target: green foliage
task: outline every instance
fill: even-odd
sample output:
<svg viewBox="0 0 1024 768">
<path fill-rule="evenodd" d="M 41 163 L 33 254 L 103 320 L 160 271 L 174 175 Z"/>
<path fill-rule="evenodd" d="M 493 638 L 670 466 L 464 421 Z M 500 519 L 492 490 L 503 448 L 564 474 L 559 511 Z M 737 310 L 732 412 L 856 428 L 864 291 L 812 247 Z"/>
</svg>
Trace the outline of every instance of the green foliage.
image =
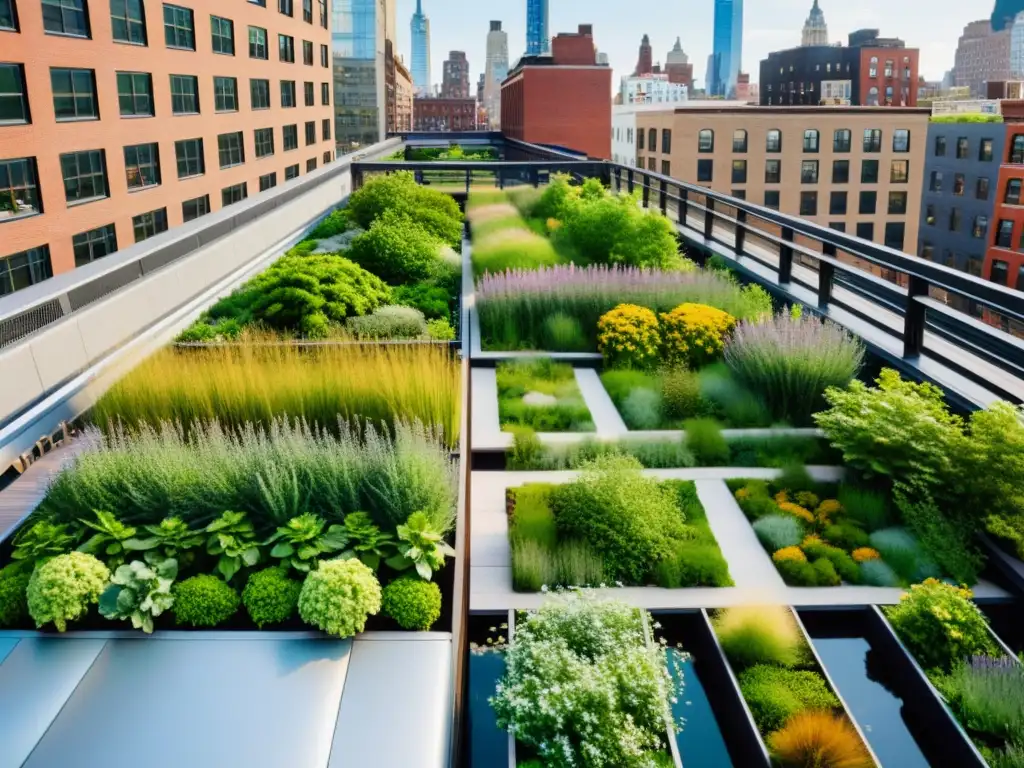
<svg viewBox="0 0 1024 768">
<path fill-rule="evenodd" d="M 938 575 L 938 569 L 925 553 L 916 539 L 905 528 L 893 527 L 873 532 L 869 538 L 870 544 L 905 582 L 916 582 L 928 577 Z"/>
<path fill-rule="evenodd" d="M 562 220 L 567 217 L 579 195 L 579 190 L 570 184 L 570 177 L 566 174 L 555 174 L 532 207 L 531 215 L 536 218 Z"/>
<path fill-rule="evenodd" d="M 577 319 L 565 313 L 556 313 L 544 319 L 543 330 L 545 342 L 545 349 L 561 352 L 580 352 L 587 351 L 587 342 L 579 322 Z"/>
<path fill-rule="evenodd" d="M 654 580 L 659 586 L 667 588 L 694 587 L 718 587 L 731 586 L 733 583 L 729 574 L 728 566 L 717 544 L 685 540 L 673 542 L 670 555 L 658 562 L 654 569 Z"/>
<path fill-rule="evenodd" d="M 78 519 L 80 523 L 88 529 L 95 531 L 87 540 L 78 547 L 79 551 L 99 557 L 106 562 L 109 568 L 115 569 L 124 562 L 126 555 L 126 542 L 134 537 L 136 532 L 136 528 L 122 524 L 112 513 L 101 511 L 94 511 L 95 520 Z"/>
<path fill-rule="evenodd" d="M 655 211 L 640 211 L 639 215 L 631 218 L 629 224 L 617 237 L 609 255 L 609 262 L 619 264 L 667 269 L 676 268 L 683 263 L 679 255 L 679 245 L 674 226 L 668 218 Z"/>
<path fill-rule="evenodd" d="M 77 620 L 87 612 L 90 605 L 96 604 L 110 577 L 110 570 L 94 556 L 77 551 L 56 556 L 39 564 L 32 573 L 26 591 L 28 611 L 38 628 L 52 622 L 59 632 L 64 632 L 69 621 Z"/>
<path fill-rule="evenodd" d="M 644 306 L 622 303 L 600 317 L 597 324 L 598 336 L 598 349 L 602 355 L 606 367 L 632 368 L 642 370 L 653 367 L 659 359 L 660 336 L 657 317 L 654 312 Z"/>
<path fill-rule="evenodd" d="M 841 549 L 849 551 L 860 547 L 869 546 L 869 536 L 863 529 L 850 523 L 840 523 L 824 527 L 823 537 Z"/>
<path fill-rule="evenodd" d="M 539 468 L 535 465 L 540 461 L 545 448 L 533 429 L 526 427 L 512 427 L 508 430 L 513 434 L 513 448 L 507 459 L 507 463 L 509 471 L 534 469 Z"/>
<path fill-rule="evenodd" d="M 337 524 L 327 527 L 323 519 L 308 512 L 290 519 L 262 544 L 266 547 L 273 546 L 269 553 L 271 558 L 279 559 L 282 567 L 291 568 L 301 573 L 309 573 L 323 556 L 343 549 L 348 544 L 348 537 L 344 526 Z"/>
<path fill-rule="evenodd" d="M 892 568 L 884 561 L 880 559 L 865 560 L 859 564 L 860 576 L 860 581 L 864 584 L 869 586 L 886 587 L 896 587 L 900 586 L 900 578 Z"/>
<path fill-rule="evenodd" d="M 216 570 L 229 582 L 243 566 L 252 567 L 260 561 L 260 553 L 253 524 L 244 512 L 235 512 L 227 511 L 204 528 L 207 535 L 207 554 L 218 557 Z"/>
<path fill-rule="evenodd" d="M 693 453 L 699 465 L 704 466 L 728 466 L 730 454 L 728 444 L 721 432 L 721 425 L 713 419 L 692 419 L 684 422 L 683 427 L 686 433 L 686 445 Z"/>
<path fill-rule="evenodd" d="M 838 586 L 841 581 L 836 569 L 830 560 L 824 557 L 816 560 L 812 563 L 815 573 L 815 581 L 818 586 Z"/>
<path fill-rule="evenodd" d="M 414 175 L 410 172 L 398 172 L 371 178 L 350 196 L 347 210 L 350 220 L 363 229 L 370 229 L 373 223 L 388 212 L 415 222 L 433 236 L 456 248 L 461 241 L 462 229 L 462 215 L 456 202 L 451 196 L 433 189 L 416 184 Z"/>
<path fill-rule="evenodd" d="M 990 635 L 985 617 L 973 602 L 970 590 L 949 585 L 930 578 L 923 583 L 914 585 L 902 596 L 899 604 L 883 609 L 897 634 L 926 670 L 934 668 L 949 670 L 956 664 L 974 655 L 996 654 L 996 647 Z"/>
<path fill-rule="evenodd" d="M 700 387 L 700 379 L 698 374 L 684 368 L 673 368 L 662 373 L 661 380 L 661 391 L 665 416 L 670 419 L 689 419 L 708 415 L 709 406 L 702 397 Z"/>
<path fill-rule="evenodd" d="M 760 664 L 770 664 L 785 667 L 794 667 L 802 661 L 804 650 L 802 635 L 788 609 L 778 606 L 744 606 L 719 611 L 713 622 L 718 640 L 731 664 L 740 669 Z"/>
<path fill-rule="evenodd" d="M 340 557 L 344 558 L 355 557 L 375 571 L 379 568 L 380 562 L 394 552 L 395 545 L 393 534 L 382 532 L 366 512 L 357 511 L 346 515 L 339 537 L 346 541 L 345 548 Z"/>
<path fill-rule="evenodd" d="M 400 285 L 393 290 L 393 297 L 396 304 L 405 305 L 418 310 L 428 319 L 447 319 L 449 315 L 449 293 L 444 287 L 426 282 L 421 282 L 411 285 Z"/>
<path fill-rule="evenodd" d="M 510 522 L 510 539 L 532 540 L 546 547 L 553 547 L 557 539 L 556 519 L 549 502 L 553 487 L 545 484 L 529 484 L 515 489 L 513 510 Z"/>
<path fill-rule="evenodd" d="M 391 582 L 383 589 L 382 604 L 383 612 L 395 620 L 403 629 L 427 632 L 440 616 L 442 599 L 440 588 L 434 583 L 412 578 L 404 577 Z"/>
<path fill-rule="evenodd" d="M 23 562 L 14 562 L 0 569 L 0 628 L 13 628 L 27 621 L 29 616 L 26 591 L 32 574 L 32 564 Z"/>
<path fill-rule="evenodd" d="M 386 561 L 388 566 L 399 572 L 413 567 L 420 578 L 429 581 L 434 573 L 444 567 L 446 557 L 454 557 L 455 553 L 454 549 L 444 541 L 444 534 L 434 529 L 428 516 L 422 512 L 413 512 L 404 524 L 397 525 L 397 553 Z"/>
<path fill-rule="evenodd" d="M 356 559 L 325 560 L 306 576 L 299 596 L 298 607 L 300 616 L 303 621 L 329 634 L 342 638 L 349 637 L 363 630 L 368 616 L 377 614 L 381 608 L 382 590 L 372 570 Z"/>
<path fill-rule="evenodd" d="M 389 211 L 374 221 L 368 230 L 354 239 L 346 253 L 346 257 L 391 285 L 400 285 L 415 283 L 425 280 L 435 272 L 441 244 L 435 237 L 413 220 Z"/>
<path fill-rule="evenodd" d="M 131 619 L 132 627 L 150 635 L 154 630 L 154 619 L 170 608 L 175 601 L 171 587 L 178 574 L 178 562 L 170 557 L 152 566 L 144 562 L 136 560 L 120 566 L 115 570 L 110 584 L 99 597 L 99 611 L 106 619 L 117 620 Z"/>
<path fill-rule="evenodd" d="M 456 334 L 455 330 L 446 318 L 439 318 L 428 320 L 426 324 L 427 329 L 427 333 L 430 339 L 436 341 L 451 341 L 456 339 Z"/>
<path fill-rule="evenodd" d="M 635 369 L 615 369 L 603 371 L 600 375 L 601 380 L 604 387 L 615 404 L 621 409 L 622 404 L 632 391 L 639 388 L 657 389 L 657 379 L 653 374 Z"/>
<path fill-rule="evenodd" d="M 890 527 L 893 523 L 893 518 L 886 495 L 877 491 L 857 487 L 848 483 L 844 483 L 840 486 L 837 499 L 850 519 L 860 525 L 869 533 L 879 529 Z"/>
<path fill-rule="evenodd" d="M 759 730 L 764 734 L 782 727 L 791 716 L 806 710 L 825 710 L 838 709 L 840 704 L 822 676 L 814 671 L 787 669 L 767 664 L 758 664 L 741 672 L 739 676 L 739 686 Z"/>
<path fill-rule="evenodd" d="M 715 364 L 702 369 L 699 373 L 701 397 L 709 406 L 712 415 L 721 418 L 728 426 L 738 428 L 767 427 L 772 424 L 771 415 L 762 399 L 739 382 L 724 364 Z"/>
<path fill-rule="evenodd" d="M 79 534 L 70 524 L 59 524 L 44 520 L 39 520 L 30 525 L 24 525 L 13 538 L 13 551 L 11 556 L 13 560 L 27 563 L 30 568 L 36 563 L 47 558 L 66 553 L 76 545 L 79 539 Z"/>
<path fill-rule="evenodd" d="M 943 514 L 926 493 L 915 494 L 899 484 L 896 489 L 895 498 L 902 520 L 918 539 L 926 555 L 957 583 L 971 585 L 975 584 L 984 565 L 985 557 L 971 538 L 964 536 L 964 531 L 957 521 Z M 916 495 L 918 500 L 913 500 Z"/>
<path fill-rule="evenodd" d="M 971 505 L 990 511 L 984 522 L 988 531 L 1007 544 L 1018 558 L 1024 559 L 1024 422 L 1024 412 L 1004 402 L 997 402 L 985 410 L 973 413 L 970 422 L 970 450 L 966 456 L 958 456 Z"/>
<path fill-rule="evenodd" d="M 501 273 L 511 269 L 520 269 L 533 270 L 546 266 L 552 266 L 562 261 L 552 242 L 542 235 L 530 231 L 523 226 L 517 226 L 495 232 L 483 237 L 477 237 L 475 231 L 472 252 L 472 260 L 474 272 L 477 276 L 487 273 Z"/>
<path fill-rule="evenodd" d="M 202 321 L 198 321 L 185 329 L 174 338 L 177 343 L 203 343 L 215 341 L 219 334 L 218 329 L 206 322 Z"/>
<path fill-rule="evenodd" d="M 288 577 L 288 572 L 283 568 L 275 566 L 251 573 L 241 596 L 241 600 L 253 622 L 261 629 L 267 625 L 278 624 L 291 618 L 296 612 L 302 583 Z"/>
<path fill-rule="evenodd" d="M 1024 665 L 1011 658 L 976 657 L 970 661 L 957 664 L 949 675 L 937 679 L 937 685 L 960 720 L 970 732 L 984 734 L 987 740 L 999 740 L 1010 746 L 1024 749 Z"/>
<path fill-rule="evenodd" d="M 499 418 L 503 427 L 527 427 L 541 432 L 564 431 L 581 431 L 593 429 L 589 411 L 582 397 L 571 365 L 554 363 L 550 358 L 539 358 L 498 363 L 496 375 L 499 395 Z"/>
<path fill-rule="evenodd" d="M 987 114 L 951 114 L 949 115 L 934 115 L 930 117 L 930 122 L 939 123 L 1003 123 L 1003 115 Z"/>
<path fill-rule="evenodd" d="M 797 587 L 805 587 L 818 586 L 820 575 L 814 564 L 806 560 L 785 559 L 775 561 L 776 568 L 787 585 Z"/>
<path fill-rule="evenodd" d="M 319 240 L 334 237 L 346 231 L 349 227 L 348 212 L 344 209 L 336 209 L 326 216 L 308 236 L 311 239 Z"/>
<path fill-rule="evenodd" d="M 817 484 L 813 479 L 805 466 L 798 464 L 790 464 L 782 468 L 782 472 L 775 481 L 775 485 L 779 488 L 794 494 L 804 492 L 814 492 L 817 488 Z"/>
<path fill-rule="evenodd" d="M 184 521 L 177 517 L 171 517 L 163 519 L 159 524 L 141 526 L 148 535 L 144 538 L 134 537 L 123 542 L 124 549 L 133 552 L 143 552 L 145 561 L 154 566 L 167 559 L 174 558 L 183 568 L 191 565 L 195 555 L 194 550 L 200 549 L 205 541 L 204 532 L 192 530 Z"/>
<path fill-rule="evenodd" d="M 650 430 L 657 429 L 662 421 L 661 414 L 662 401 L 660 395 L 656 390 L 645 388 L 636 388 L 624 400 L 621 407 L 622 417 L 624 421 L 630 429 L 641 430 Z"/>
<path fill-rule="evenodd" d="M 773 514 L 761 517 L 754 522 L 752 526 L 758 538 L 762 544 L 770 553 L 786 547 L 798 546 L 804 537 L 804 529 L 799 520 L 790 515 Z"/>
<path fill-rule="evenodd" d="M 223 580 L 211 574 L 201 574 L 175 584 L 173 588 L 174 604 L 173 608 L 177 624 L 198 627 L 215 627 L 228 621 L 237 611 L 240 605 L 239 593 Z"/>
<path fill-rule="evenodd" d="M 581 587 L 594 587 L 604 582 L 604 571 L 602 559 L 584 542 L 566 541 L 549 546 L 527 538 L 518 537 L 511 540 L 511 550 L 513 589 L 524 592 L 539 592 L 544 586 Z"/>
<path fill-rule="evenodd" d="M 346 322 L 346 326 L 358 339 L 418 339 L 427 334 L 427 323 L 423 314 L 418 310 L 411 307 L 388 305 L 377 308 L 372 314 L 349 318 Z"/>
</svg>

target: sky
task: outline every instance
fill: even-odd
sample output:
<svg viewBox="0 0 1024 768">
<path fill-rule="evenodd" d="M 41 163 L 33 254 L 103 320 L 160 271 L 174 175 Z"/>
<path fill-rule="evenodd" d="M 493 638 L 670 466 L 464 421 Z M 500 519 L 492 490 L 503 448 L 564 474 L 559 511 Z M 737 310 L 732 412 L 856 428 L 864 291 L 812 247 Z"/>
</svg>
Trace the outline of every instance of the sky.
<svg viewBox="0 0 1024 768">
<path fill-rule="evenodd" d="M 596 46 L 609 56 L 614 82 L 634 69 L 643 33 L 650 35 L 655 62 L 663 61 L 678 36 L 694 67 L 694 76 L 702 87 L 712 46 L 713 0 L 683 3 L 679 0 L 550 0 L 550 33 L 574 32 L 580 23 L 593 23 Z M 860 28 L 879 28 L 882 36 L 902 38 L 908 46 L 920 48 L 920 73 L 930 80 L 939 80 L 952 65 L 958 39 L 968 21 L 989 17 L 993 0 L 818 0 L 828 26 L 830 41 L 845 40 L 848 33 Z M 421 0 L 431 27 L 431 81 L 441 83 L 443 62 L 450 50 L 466 51 L 474 87 L 484 66 L 486 37 L 491 19 L 501 20 L 509 39 L 510 66 L 525 50 L 526 0 Z M 742 71 L 751 72 L 753 82 L 758 80 L 759 63 L 769 52 L 796 46 L 813 0 L 745 0 Z M 408 64 L 410 57 L 410 20 L 417 0 L 397 0 L 398 50 Z"/>
</svg>

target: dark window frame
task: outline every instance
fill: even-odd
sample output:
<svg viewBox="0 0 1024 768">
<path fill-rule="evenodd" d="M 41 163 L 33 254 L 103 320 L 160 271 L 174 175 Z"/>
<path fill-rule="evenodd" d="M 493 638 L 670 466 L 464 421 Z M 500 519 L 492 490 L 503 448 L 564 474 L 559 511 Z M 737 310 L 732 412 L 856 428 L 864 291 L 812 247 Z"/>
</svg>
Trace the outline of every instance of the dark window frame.
<svg viewBox="0 0 1024 768">
<path fill-rule="evenodd" d="M 698 131 L 698 153 L 714 153 L 714 130 L 705 128 Z"/>
<path fill-rule="evenodd" d="M 182 212 L 183 224 L 194 220 L 211 212 L 211 208 L 209 194 L 205 194 L 200 196 L 186 200 L 182 202 Z M 191 209 L 187 206 L 193 204 Z"/>
<path fill-rule="evenodd" d="M 21 118 L 0 118 L 0 125 L 17 125 L 32 124 L 27 85 L 25 79 L 24 67 L 21 63 L 4 62 L 0 64 L 0 68 L 12 71 L 15 84 L 21 90 L 13 90 L 0 93 L 0 104 L 16 103 L 15 108 L 10 114 L 20 112 Z M 0 116 L 9 108 L 5 106 L 4 111 L 0 111 Z"/>
<path fill-rule="evenodd" d="M 91 69 L 78 68 L 50 67 L 51 91 L 56 122 L 70 122 L 93 121 L 100 119 L 99 103 L 95 72 Z M 58 99 L 69 100 L 74 114 L 63 114 L 58 106 Z M 64 84 L 56 83 L 56 78 L 67 76 L 69 86 L 65 91 Z M 79 111 L 80 101 L 90 106 L 91 111 Z"/>
<path fill-rule="evenodd" d="M 263 78 L 250 78 L 250 110 L 262 110 L 271 108 L 270 80 Z"/>
<path fill-rule="evenodd" d="M 76 268 L 84 265 L 114 253 L 118 250 L 115 224 L 111 223 L 72 236 L 72 247 Z M 80 250 L 84 252 L 80 256 Z"/>
<path fill-rule="evenodd" d="M 151 73 L 141 72 L 117 71 L 115 80 L 118 91 L 118 98 L 119 116 L 125 118 L 143 118 L 155 116 L 155 101 L 153 97 L 153 82 Z M 130 106 L 131 111 L 125 111 L 125 99 Z M 136 86 L 141 83 L 145 86 L 145 90 L 141 90 Z M 144 105 L 148 102 L 148 110 L 140 107 L 140 103 Z M 128 86 L 127 90 L 122 90 L 123 84 Z"/>
<path fill-rule="evenodd" d="M 236 52 L 235 47 L 234 24 L 232 19 L 210 14 L 211 26 L 211 39 L 212 49 L 215 54 L 234 56 Z M 228 34 L 224 35 L 224 27 L 225 23 L 227 26 Z M 227 51 L 225 48 L 224 39 L 228 42 Z M 221 50 L 218 49 L 218 43 L 219 39 Z"/>
<path fill-rule="evenodd" d="M 849 129 L 837 129 L 834 131 L 833 146 L 833 153 L 847 153 L 851 152 L 852 146 L 852 131 Z"/>
<path fill-rule="evenodd" d="M 91 28 L 87 0 L 41 0 L 44 33 L 52 35 L 72 37 L 83 39 L 91 39 Z M 75 25 L 74 29 L 83 31 L 69 31 L 68 14 L 81 16 L 81 26 Z M 46 26 L 56 24 L 61 28 Z M 60 17 L 55 19 L 55 14 Z"/>
<path fill-rule="evenodd" d="M 159 144 L 154 142 L 124 146 L 124 158 L 127 187 L 129 192 L 140 191 L 161 185 L 161 176 L 159 150 Z M 141 183 L 132 183 L 132 169 L 136 170 L 136 177 Z"/>
<path fill-rule="evenodd" d="M 198 76 L 170 74 L 171 89 L 172 115 L 179 116 L 195 115 L 201 113 L 201 105 L 199 95 Z M 193 85 L 191 92 L 187 92 L 179 87 L 186 84 Z M 187 109 L 190 105 L 194 105 L 194 110 Z M 176 104 L 180 105 L 180 108 L 176 108 Z"/>
<path fill-rule="evenodd" d="M 205 175 L 205 157 L 204 142 L 201 137 L 192 138 L 175 141 L 175 154 L 176 166 L 179 180 Z"/>
<path fill-rule="evenodd" d="M 195 15 L 193 9 L 168 3 L 163 3 L 163 22 L 165 47 L 176 50 L 196 50 Z M 167 18 L 170 11 L 171 19 Z"/>
<path fill-rule="evenodd" d="M 39 283 L 54 276 L 48 243 L 15 253 L 0 257 L 0 296 L 5 296 Z"/>
<path fill-rule="evenodd" d="M 146 24 L 145 6 L 143 0 L 110 0 L 110 5 L 112 40 L 119 43 L 144 47 L 148 46 L 148 34 Z M 130 15 L 136 10 L 138 14 L 137 18 Z M 121 6 L 115 9 L 115 5 Z M 115 10 L 119 12 L 115 16 Z"/>
<path fill-rule="evenodd" d="M 250 25 L 248 28 L 248 40 L 249 58 L 257 60 L 269 60 L 269 51 L 267 43 L 267 29 Z M 262 41 L 259 39 L 262 35 Z M 259 54 L 262 50 L 262 55 Z"/>
<path fill-rule="evenodd" d="M 255 157 L 259 159 L 264 157 L 273 156 L 275 152 L 274 130 L 271 126 L 267 128 L 258 128 L 254 130 Z"/>
<path fill-rule="evenodd" d="M 136 244 L 168 230 L 166 207 L 138 214 L 132 218 L 132 225 Z M 142 236 L 140 238 L 140 228 Z"/>
<path fill-rule="evenodd" d="M 217 135 L 218 151 L 218 163 L 221 170 L 245 164 L 244 136 L 242 131 L 231 131 Z"/>
<path fill-rule="evenodd" d="M 65 200 L 69 207 L 109 198 L 110 194 L 104 149 L 93 149 L 60 154 L 60 164 L 65 193 Z M 68 185 L 73 181 L 81 188 L 77 194 L 72 195 Z M 76 174 L 69 177 L 67 163 L 74 162 Z M 83 169 L 82 163 L 84 159 L 90 167 Z M 89 184 L 83 184 L 83 179 L 89 179 Z"/>
<path fill-rule="evenodd" d="M 247 182 L 245 181 L 222 188 L 222 208 L 243 201 L 248 198 Z"/>
<path fill-rule="evenodd" d="M 17 157 L 0 159 L 0 223 L 39 215 L 44 212 L 36 157 Z M 24 206 L 27 212 L 19 208 L 19 205 Z"/>
<path fill-rule="evenodd" d="M 214 76 L 214 94 L 215 98 L 214 102 L 215 112 L 221 113 L 234 112 L 238 112 L 240 108 L 239 102 L 237 81 L 237 77 Z"/>
</svg>

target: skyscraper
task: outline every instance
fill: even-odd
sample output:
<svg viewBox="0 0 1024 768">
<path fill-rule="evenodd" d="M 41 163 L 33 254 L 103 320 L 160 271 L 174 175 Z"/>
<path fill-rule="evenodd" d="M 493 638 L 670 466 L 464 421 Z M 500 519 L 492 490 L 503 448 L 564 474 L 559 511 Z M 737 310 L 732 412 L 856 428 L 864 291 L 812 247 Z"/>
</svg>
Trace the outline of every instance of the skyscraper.
<svg viewBox="0 0 1024 768">
<path fill-rule="evenodd" d="M 813 4 L 802 31 L 801 46 L 819 46 L 828 45 L 828 33 L 826 24 L 823 13 L 818 4 L 818 0 L 813 0 Z"/>
<path fill-rule="evenodd" d="M 417 0 L 416 10 L 411 19 L 411 62 L 410 71 L 413 79 L 414 89 L 418 95 L 427 95 L 430 91 L 430 35 L 429 18 L 422 12 L 422 0 Z"/>
<path fill-rule="evenodd" d="M 490 126 L 496 130 L 500 124 L 501 84 L 508 74 L 509 62 L 507 33 L 501 30 L 502 21 L 491 20 L 488 35 L 487 33 L 484 96 L 484 103 L 487 109 Z"/>
<path fill-rule="evenodd" d="M 345 151 L 379 142 L 384 137 L 387 127 L 386 119 L 387 105 L 386 17 L 388 4 L 375 0 L 335 0 L 331 3 L 335 124 L 335 141 Z"/>
<path fill-rule="evenodd" d="M 743 0 L 715 0 L 714 13 L 712 66 L 707 86 L 709 95 L 716 96 L 729 97 L 735 90 L 737 78 L 741 66 L 742 50 Z"/>
<path fill-rule="evenodd" d="M 671 83 L 678 83 L 686 85 L 689 90 L 693 90 L 693 65 L 689 63 L 688 56 L 682 48 L 680 39 L 678 36 L 674 45 L 667 55 L 665 70 Z"/>
<path fill-rule="evenodd" d="M 549 0 L 527 0 L 527 42 L 526 55 L 550 54 L 549 9 Z"/>
<path fill-rule="evenodd" d="M 653 58 L 652 49 L 648 35 L 644 34 L 639 48 L 638 61 L 634 72 L 634 76 L 650 75 L 653 69 Z"/>
<path fill-rule="evenodd" d="M 469 64 L 464 51 L 451 51 L 448 58 L 443 62 L 443 76 L 441 98 L 458 98 L 465 99 L 470 98 L 470 81 Z"/>
</svg>

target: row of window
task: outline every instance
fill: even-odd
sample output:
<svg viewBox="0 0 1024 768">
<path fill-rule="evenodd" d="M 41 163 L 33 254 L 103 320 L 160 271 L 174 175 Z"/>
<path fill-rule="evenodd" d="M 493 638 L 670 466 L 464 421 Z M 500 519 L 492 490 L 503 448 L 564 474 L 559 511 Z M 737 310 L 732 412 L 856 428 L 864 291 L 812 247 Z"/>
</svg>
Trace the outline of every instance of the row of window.
<svg viewBox="0 0 1024 768">
<path fill-rule="evenodd" d="M 1020 193 L 1020 179 L 1008 181 L 1005 203 L 1015 205 L 1019 203 Z M 990 185 L 989 177 L 978 177 L 975 186 L 975 198 L 981 200 L 988 200 Z M 953 196 L 964 196 L 967 187 L 965 174 L 954 173 L 952 190 Z M 932 171 L 929 181 L 929 191 L 938 193 L 942 192 L 944 183 L 944 175 L 942 171 Z M 1016 193 L 1012 196 L 1014 201 L 1010 203 L 1012 181 L 1016 181 Z"/>
<path fill-rule="evenodd" d="M 987 162 L 993 160 L 993 139 L 989 138 L 979 140 L 978 160 Z M 955 159 L 968 159 L 970 154 L 970 141 L 968 137 L 958 137 L 955 146 Z M 947 140 L 945 136 L 937 135 L 935 139 L 934 153 L 935 157 L 945 157 L 947 153 Z M 1024 146 L 1021 151 L 1024 153 Z"/>
<path fill-rule="evenodd" d="M 658 133 L 655 128 L 636 130 L 637 150 L 658 151 L 657 145 Z M 875 153 L 881 152 L 883 131 L 879 129 L 864 129 L 862 143 L 864 152 Z M 836 129 L 833 136 L 833 153 L 849 153 L 852 147 L 852 132 L 848 129 Z M 892 144 L 892 151 L 898 153 L 906 153 L 910 151 L 910 131 L 906 129 L 897 129 L 893 131 Z M 698 143 L 697 152 L 702 153 L 713 153 L 715 145 L 715 132 L 710 129 L 701 129 L 698 133 Z M 815 129 L 806 129 L 803 134 L 803 152 L 808 153 L 818 153 L 820 146 L 820 132 Z M 769 129 L 766 134 L 765 149 L 767 153 L 780 153 L 782 149 L 782 132 L 778 129 Z M 748 150 L 748 131 L 740 128 L 733 131 L 732 144 L 732 152 L 745 154 Z M 662 152 L 667 153 L 671 151 L 671 130 L 662 128 L 661 134 Z M 631 140 L 631 129 L 627 129 L 627 140 Z"/>
<path fill-rule="evenodd" d="M 0 297 L 47 279 L 53 275 L 49 246 L 45 245 L 0 258 Z M 115 225 L 111 223 L 76 235 L 71 239 L 76 268 L 117 251 L 118 245 Z M 167 208 L 165 207 L 132 217 L 134 241 L 137 243 L 168 230 Z M 211 212 L 210 198 L 208 194 L 182 202 L 183 221 L 188 222 Z M 248 183 L 243 182 L 221 189 L 222 208 L 241 201 L 248 197 Z M 277 186 L 277 172 L 272 172 L 259 177 L 258 183 L 260 193 Z M 284 181 L 300 176 L 299 163 L 284 168 Z M 316 170 L 318 161 L 315 156 L 306 161 L 306 173 Z M 325 152 L 322 159 L 325 165 L 332 162 L 332 152 Z"/>
<path fill-rule="evenodd" d="M 0 222 L 40 214 L 43 208 L 35 157 L 0 160 Z M 105 150 L 88 150 L 61 154 L 60 161 L 66 200 L 69 205 L 109 197 Z M 160 185 L 162 176 L 159 145 L 154 142 L 123 147 L 127 187 L 130 192 Z M 205 174 L 204 142 L 202 138 L 180 140 L 174 143 L 177 178 L 182 179 Z M 224 169 L 244 164 L 245 156 L 243 133 L 239 131 L 218 135 L 217 142 L 219 168 Z M 254 130 L 256 159 L 272 156 L 275 151 L 274 128 L 263 128 Z M 293 124 L 282 128 L 283 152 L 299 148 L 298 126 Z M 317 143 L 316 121 L 308 121 L 303 128 L 306 147 Z M 331 139 L 331 120 L 326 118 L 321 121 L 321 140 L 326 141 Z"/>
<path fill-rule="evenodd" d="M 1024 264 L 1019 267 L 1016 277 L 1015 284 L 1011 286 L 1009 280 L 1009 265 L 1005 260 L 993 259 L 990 271 L 990 281 L 1005 286 L 1014 287 L 1018 290 L 1024 290 Z M 923 240 L 921 244 L 920 256 L 952 268 L 957 268 L 956 259 L 952 250 L 944 249 L 942 261 L 936 258 L 935 247 L 930 241 Z M 982 276 L 983 261 L 982 257 L 977 255 L 971 255 L 966 257 L 966 272 L 978 277 Z M 1024 251 L 1024 232 L 1022 232 L 1020 249 Z"/>
<path fill-rule="evenodd" d="M 89 0 L 41 0 L 43 27 L 48 34 L 86 38 L 91 38 Z M 113 41 L 143 46 L 149 45 L 144 0 L 108 0 Z M 195 50 L 195 18 L 193 8 L 164 3 L 162 8 L 165 45 L 171 48 Z M 229 55 L 235 55 L 233 21 L 211 14 L 212 40 L 212 52 Z M 15 0 L 0 0 L 0 29 L 19 32 L 18 9 Z M 318 0 L 320 26 L 328 30 L 327 0 Z M 294 17 L 293 0 L 278 0 L 280 13 Z M 313 24 L 312 0 L 302 0 L 304 21 Z M 310 53 L 306 64 L 312 65 L 312 43 L 306 40 Z M 265 2 L 248 1 L 253 4 L 265 6 Z M 293 57 L 282 61 L 295 61 Z"/>
<path fill-rule="evenodd" d="M 969 231 L 974 238 L 983 239 L 987 236 L 989 220 L 987 215 L 980 214 L 975 216 Z M 948 221 L 948 228 L 950 232 L 960 232 L 963 218 L 961 210 L 956 207 L 952 207 L 949 212 Z M 937 225 L 937 215 L 935 205 L 928 204 L 925 211 L 925 225 L 933 227 Z"/>
<path fill-rule="evenodd" d="M 889 182 L 896 184 L 906 184 L 909 179 L 909 160 L 891 160 L 890 165 Z M 879 184 L 879 160 L 861 160 L 860 182 L 864 184 Z M 801 164 L 800 181 L 804 184 L 819 184 L 819 168 L 820 164 L 818 160 L 802 160 Z M 832 165 L 831 184 L 846 184 L 850 182 L 850 160 L 833 160 Z M 765 160 L 764 182 L 771 184 L 782 184 L 782 161 L 773 159 Z M 714 181 L 714 161 L 710 159 L 697 159 L 697 181 L 702 183 Z M 732 184 L 747 183 L 748 160 L 732 160 Z M 650 170 L 654 170 L 652 157 L 652 164 Z"/>
<path fill-rule="evenodd" d="M 100 119 L 100 114 L 95 71 L 91 69 L 50 68 L 51 86 L 55 117 L 58 122 Z M 31 112 L 22 64 L 0 64 L 0 124 L 31 124 Z M 121 117 L 151 117 L 156 115 L 152 74 L 144 72 L 116 72 L 119 112 Z M 186 115 L 201 114 L 198 76 L 171 74 L 170 79 L 172 115 Z M 239 111 L 238 78 L 214 76 L 214 108 L 216 112 Z M 271 80 L 252 77 L 249 81 L 250 108 L 254 110 L 271 108 Z M 280 80 L 280 103 L 283 108 L 297 107 L 296 81 Z M 308 107 L 316 105 L 315 82 L 305 81 L 303 85 L 303 103 Z M 320 85 L 320 104 L 326 107 L 330 105 L 330 83 L 323 81 Z"/>
</svg>

